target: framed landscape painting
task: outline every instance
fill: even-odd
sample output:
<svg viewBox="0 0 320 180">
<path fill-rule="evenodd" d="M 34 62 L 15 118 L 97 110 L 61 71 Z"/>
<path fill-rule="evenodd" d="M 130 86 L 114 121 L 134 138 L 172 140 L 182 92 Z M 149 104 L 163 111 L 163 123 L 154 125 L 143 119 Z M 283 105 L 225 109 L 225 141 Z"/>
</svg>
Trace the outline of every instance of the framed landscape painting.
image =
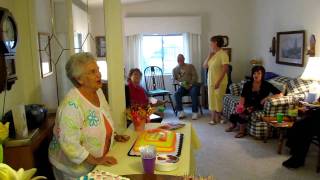
<svg viewBox="0 0 320 180">
<path fill-rule="evenodd" d="M 96 51 L 97 57 L 106 57 L 106 40 L 104 36 L 98 36 L 94 39 L 96 39 Z"/>
<path fill-rule="evenodd" d="M 284 64 L 294 66 L 298 66 L 303 67 L 304 65 L 304 61 L 305 41 L 305 32 L 306 31 L 303 30 L 299 31 L 277 32 L 277 50 L 276 63 L 280 64 Z"/>
</svg>

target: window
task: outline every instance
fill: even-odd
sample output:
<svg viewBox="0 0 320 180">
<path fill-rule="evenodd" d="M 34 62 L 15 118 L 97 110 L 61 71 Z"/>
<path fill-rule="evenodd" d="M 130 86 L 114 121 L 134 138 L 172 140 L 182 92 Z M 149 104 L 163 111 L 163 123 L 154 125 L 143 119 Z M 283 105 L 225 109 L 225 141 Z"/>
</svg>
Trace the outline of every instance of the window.
<svg viewBox="0 0 320 180">
<path fill-rule="evenodd" d="M 183 35 L 179 34 L 175 35 L 147 35 L 143 36 L 142 47 L 142 62 L 140 62 L 140 67 L 141 65 L 142 70 L 147 67 L 150 66 L 158 66 L 163 69 L 164 74 L 172 74 L 172 70 L 177 64 L 177 55 L 181 53 L 182 54 L 184 54 L 184 46 Z"/>
<path fill-rule="evenodd" d="M 101 79 L 103 80 L 107 80 L 107 64 L 105 60 L 102 60 L 98 59 L 97 62 L 97 64 L 99 68 L 99 70 L 101 74 Z"/>
</svg>

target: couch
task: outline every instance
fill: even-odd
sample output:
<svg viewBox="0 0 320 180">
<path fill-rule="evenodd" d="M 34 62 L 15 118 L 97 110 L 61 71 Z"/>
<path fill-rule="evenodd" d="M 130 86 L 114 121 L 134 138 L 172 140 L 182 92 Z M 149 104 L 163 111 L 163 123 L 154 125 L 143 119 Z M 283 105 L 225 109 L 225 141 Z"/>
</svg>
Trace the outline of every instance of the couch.
<svg viewBox="0 0 320 180">
<path fill-rule="evenodd" d="M 249 134 L 255 137 L 260 139 L 265 137 L 268 129 L 268 127 L 266 123 L 262 121 L 262 116 L 276 116 L 277 113 L 282 113 L 286 115 L 288 114 L 288 109 L 290 104 L 294 104 L 301 100 L 304 100 L 307 93 L 311 87 L 312 81 L 307 81 L 297 78 L 298 79 L 293 79 L 286 77 L 282 76 L 279 76 L 266 80 L 283 92 L 284 96 L 282 97 L 271 99 L 266 102 L 262 111 L 256 111 L 252 113 L 247 126 L 247 130 Z M 227 119 L 229 119 L 231 114 L 235 114 L 235 107 L 238 103 L 240 99 L 240 95 L 244 84 L 246 81 L 244 80 L 239 83 L 234 83 L 229 86 L 230 94 L 225 94 L 223 101 L 224 105 L 223 112 L 223 116 Z"/>
</svg>

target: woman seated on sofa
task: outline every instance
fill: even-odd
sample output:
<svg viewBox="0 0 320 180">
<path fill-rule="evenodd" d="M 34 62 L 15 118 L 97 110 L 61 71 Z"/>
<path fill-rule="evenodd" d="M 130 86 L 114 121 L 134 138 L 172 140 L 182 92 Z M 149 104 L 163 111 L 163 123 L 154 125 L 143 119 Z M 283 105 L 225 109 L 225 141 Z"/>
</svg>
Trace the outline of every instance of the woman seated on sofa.
<svg viewBox="0 0 320 180">
<path fill-rule="evenodd" d="M 232 114 L 230 117 L 231 126 L 225 130 L 227 132 L 231 132 L 236 128 L 238 123 L 240 124 L 240 129 L 239 133 L 234 137 L 239 138 L 243 138 L 246 134 L 246 124 L 250 116 L 250 114 L 257 110 L 262 110 L 265 103 L 269 98 L 274 98 L 282 96 L 282 92 L 268 82 L 264 80 L 265 70 L 263 66 L 256 66 L 252 68 L 251 75 L 251 80 L 245 83 L 241 94 L 240 101 L 236 108 L 236 114 Z M 270 92 L 274 95 L 269 96 Z"/>
<path fill-rule="evenodd" d="M 142 76 L 142 72 L 137 68 L 134 68 L 129 71 L 127 82 L 127 89 L 128 91 L 126 95 L 128 96 L 127 99 L 127 106 L 140 105 L 142 106 L 145 105 L 151 104 L 152 107 L 158 107 L 162 106 L 167 102 L 165 101 L 161 101 L 154 98 L 148 98 L 147 94 L 144 88 L 140 85 Z M 156 114 L 162 117 L 163 117 L 163 112 L 157 111 L 153 113 Z"/>
</svg>

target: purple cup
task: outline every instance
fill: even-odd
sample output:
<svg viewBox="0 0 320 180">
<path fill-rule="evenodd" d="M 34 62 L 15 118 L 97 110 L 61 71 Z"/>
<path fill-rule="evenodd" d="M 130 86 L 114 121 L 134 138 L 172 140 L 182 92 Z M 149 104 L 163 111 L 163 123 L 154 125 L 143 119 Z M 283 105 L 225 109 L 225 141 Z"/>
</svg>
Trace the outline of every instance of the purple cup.
<svg viewBox="0 0 320 180">
<path fill-rule="evenodd" d="M 145 175 L 146 174 L 154 174 L 155 167 L 155 163 L 156 157 L 152 158 L 143 158 L 142 156 L 142 162 Z"/>
</svg>

